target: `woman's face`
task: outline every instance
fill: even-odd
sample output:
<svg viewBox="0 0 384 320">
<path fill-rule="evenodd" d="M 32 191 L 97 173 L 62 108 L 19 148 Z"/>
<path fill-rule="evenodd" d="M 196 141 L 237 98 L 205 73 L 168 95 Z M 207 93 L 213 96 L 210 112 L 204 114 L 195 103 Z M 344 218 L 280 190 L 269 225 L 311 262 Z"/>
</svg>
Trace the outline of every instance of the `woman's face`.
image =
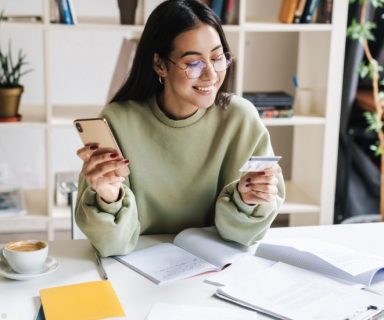
<svg viewBox="0 0 384 320">
<path fill-rule="evenodd" d="M 165 71 L 163 104 L 166 111 L 172 114 L 177 118 L 187 117 L 195 112 L 199 108 L 208 108 L 213 104 L 218 91 L 224 80 L 226 74 L 226 70 L 218 72 L 214 70 L 212 63 L 221 59 L 225 59 L 223 49 L 219 35 L 215 29 L 210 26 L 202 23 L 199 27 L 182 33 L 175 38 L 174 43 L 174 49 L 166 61 L 167 67 Z M 199 69 L 203 67 L 201 73 L 197 78 L 191 79 L 190 78 L 197 76 L 190 73 Z M 189 78 L 184 69 L 189 66 Z M 204 62 L 208 65 L 204 69 Z"/>
</svg>

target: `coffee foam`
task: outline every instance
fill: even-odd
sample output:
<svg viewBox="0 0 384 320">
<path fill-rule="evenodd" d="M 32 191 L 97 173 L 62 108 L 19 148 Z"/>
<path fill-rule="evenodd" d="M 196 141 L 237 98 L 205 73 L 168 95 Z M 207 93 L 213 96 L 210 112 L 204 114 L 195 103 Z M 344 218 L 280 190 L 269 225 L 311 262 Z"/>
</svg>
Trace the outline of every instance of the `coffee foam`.
<svg viewBox="0 0 384 320">
<path fill-rule="evenodd" d="M 45 243 L 40 241 L 36 242 L 21 241 L 17 241 L 9 244 L 6 246 L 8 250 L 20 252 L 30 252 L 40 250 L 44 248 L 45 248 Z"/>
</svg>

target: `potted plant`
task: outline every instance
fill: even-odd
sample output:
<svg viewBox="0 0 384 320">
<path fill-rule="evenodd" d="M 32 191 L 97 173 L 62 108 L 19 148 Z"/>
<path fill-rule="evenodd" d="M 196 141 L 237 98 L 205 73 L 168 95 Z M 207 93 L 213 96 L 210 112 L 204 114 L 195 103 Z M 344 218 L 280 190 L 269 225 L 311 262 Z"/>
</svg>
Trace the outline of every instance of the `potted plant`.
<svg viewBox="0 0 384 320">
<path fill-rule="evenodd" d="M 0 122 L 19 121 L 21 117 L 18 112 L 21 96 L 24 89 L 20 82 L 20 78 L 31 70 L 22 71 L 27 63 L 25 59 L 26 57 L 20 49 L 15 61 L 12 51 L 11 43 L 9 40 L 8 50 L 6 53 L 0 46 Z M 0 22 L 2 19 L 4 13 L 0 13 Z"/>
<path fill-rule="evenodd" d="M 361 78 L 369 76 L 372 82 L 372 93 L 375 109 L 373 112 L 365 112 L 364 115 L 368 124 L 367 131 L 374 131 L 377 135 L 377 144 L 370 147 L 376 156 L 381 156 L 380 165 L 381 174 L 380 179 L 380 210 L 381 220 L 384 221 L 384 130 L 383 114 L 384 104 L 384 92 L 383 88 L 384 84 L 383 73 L 383 66 L 380 65 L 377 60 L 373 58 L 368 42 L 376 40 L 371 30 L 376 29 L 376 24 L 374 22 L 367 20 L 367 8 L 370 3 L 375 8 L 384 6 L 384 0 L 359 0 L 361 7 L 360 16 L 358 20 L 354 19 L 348 28 L 347 35 L 352 39 L 357 40 L 362 44 L 367 62 L 360 65 L 358 72 Z M 350 3 L 354 3 L 358 0 L 350 0 Z"/>
</svg>

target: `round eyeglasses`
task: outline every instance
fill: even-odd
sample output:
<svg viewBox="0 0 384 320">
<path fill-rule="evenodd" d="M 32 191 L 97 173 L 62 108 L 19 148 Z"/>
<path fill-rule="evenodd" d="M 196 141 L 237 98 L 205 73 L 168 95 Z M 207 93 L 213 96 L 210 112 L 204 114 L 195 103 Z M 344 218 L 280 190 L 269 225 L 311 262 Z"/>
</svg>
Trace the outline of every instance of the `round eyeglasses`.
<svg viewBox="0 0 384 320">
<path fill-rule="evenodd" d="M 173 61 L 169 58 L 166 59 L 177 67 L 185 72 L 187 78 L 191 79 L 195 79 L 199 78 L 205 69 L 208 65 L 207 61 L 201 60 L 197 60 L 190 63 L 186 63 L 183 67 Z M 213 67 L 216 72 L 222 72 L 226 70 L 231 64 L 233 60 L 232 54 L 228 52 L 229 53 L 224 53 L 220 55 L 213 59 L 211 63 Z"/>
</svg>

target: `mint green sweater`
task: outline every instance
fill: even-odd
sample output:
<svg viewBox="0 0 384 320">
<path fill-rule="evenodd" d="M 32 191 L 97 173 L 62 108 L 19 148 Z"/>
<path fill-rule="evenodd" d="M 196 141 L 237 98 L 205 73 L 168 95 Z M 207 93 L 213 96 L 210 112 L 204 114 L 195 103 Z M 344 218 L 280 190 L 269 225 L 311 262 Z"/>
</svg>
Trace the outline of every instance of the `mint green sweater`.
<svg viewBox="0 0 384 320">
<path fill-rule="evenodd" d="M 252 244 L 263 237 L 274 219 L 285 196 L 284 182 L 281 175 L 278 187 L 279 191 L 275 201 L 256 206 L 244 204 L 236 187 L 240 175 L 239 168 L 251 155 L 272 155 L 273 153 L 268 132 L 261 121 L 255 108 L 249 101 L 237 96 L 233 96 L 227 110 L 214 106 L 207 109 L 200 109 L 192 116 L 183 120 L 173 120 L 168 118 L 158 106 L 154 97 L 143 103 L 130 101 L 123 103 L 114 103 L 106 107 L 102 113 L 112 128 L 125 158 L 130 160 L 130 176 L 124 183 L 120 199 L 110 204 L 105 203 L 86 182 L 83 176 L 80 176 L 76 215 L 77 224 L 103 256 L 126 254 L 134 249 L 140 234 L 177 233 L 186 228 L 193 227 L 201 227 L 215 224 L 221 236 L 225 239 L 248 245 Z"/>
</svg>

